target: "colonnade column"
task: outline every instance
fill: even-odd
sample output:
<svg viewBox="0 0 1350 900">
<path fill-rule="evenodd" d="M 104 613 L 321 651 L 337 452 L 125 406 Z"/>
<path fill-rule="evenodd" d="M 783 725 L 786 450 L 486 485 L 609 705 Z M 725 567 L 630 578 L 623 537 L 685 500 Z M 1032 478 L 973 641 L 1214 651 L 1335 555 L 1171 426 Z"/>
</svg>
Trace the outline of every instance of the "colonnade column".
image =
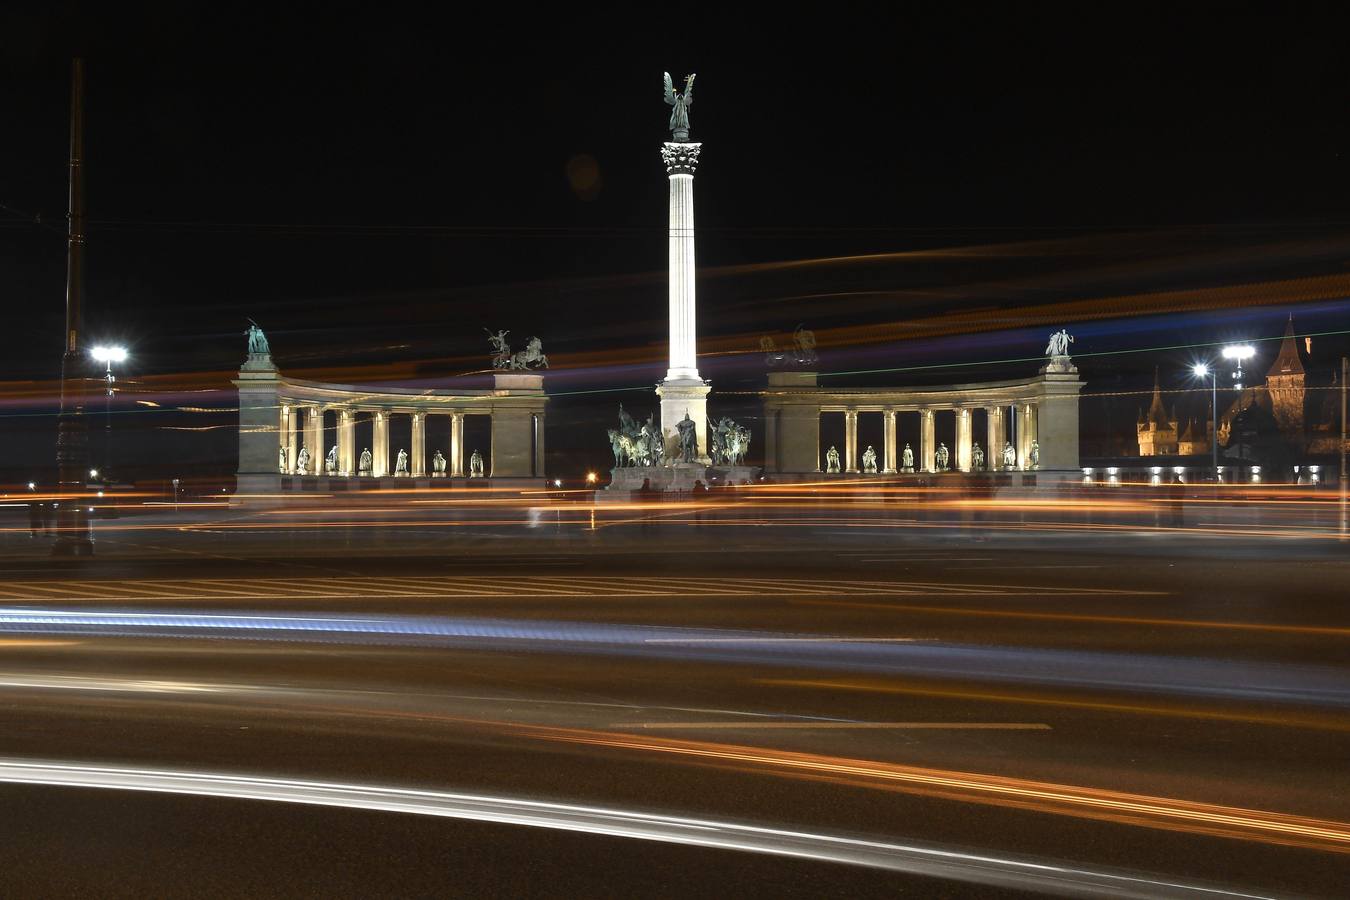
<svg viewBox="0 0 1350 900">
<path fill-rule="evenodd" d="M 1021 406 L 1022 414 L 1022 426 L 1020 430 L 1021 448 L 1019 452 L 1022 468 L 1026 470 L 1032 468 L 1031 455 L 1031 443 L 1037 439 L 1036 430 L 1036 420 L 1037 406 L 1032 403 L 1026 403 Z"/>
<path fill-rule="evenodd" d="M 450 476 L 455 477 L 463 477 L 465 473 L 464 464 L 464 412 L 453 412 L 452 417 L 450 456 Z"/>
<path fill-rule="evenodd" d="M 307 422 L 308 430 L 307 441 L 310 454 L 309 473 L 317 475 L 323 473 L 323 466 L 325 455 L 323 444 L 323 409 L 318 406 L 312 406 L 307 409 Z"/>
<path fill-rule="evenodd" d="M 344 477 L 356 474 L 355 439 L 355 416 L 353 411 L 347 408 L 343 408 L 338 411 L 338 432 L 337 436 L 338 454 L 338 471 Z"/>
<path fill-rule="evenodd" d="M 897 434 L 896 411 L 887 409 L 884 413 L 884 461 L 883 474 L 895 474 L 897 470 Z"/>
<path fill-rule="evenodd" d="M 923 409 L 921 413 L 921 443 L 918 463 L 920 471 L 932 473 L 936 470 L 935 455 L 935 428 L 934 409 Z"/>
<path fill-rule="evenodd" d="M 961 408 L 956 411 L 956 468 L 963 472 L 971 472 L 972 440 L 972 411 L 968 408 Z"/>
<path fill-rule="evenodd" d="M 388 438 L 388 413 L 384 411 L 376 411 L 372 424 L 372 477 L 383 477 L 389 475 Z"/>
<path fill-rule="evenodd" d="M 986 458 L 989 471 L 996 471 L 1002 469 L 1002 451 L 1005 440 L 1004 436 L 1003 413 L 1002 407 L 990 407 L 986 409 L 987 425 L 987 437 Z"/>
<path fill-rule="evenodd" d="M 288 453 L 287 473 L 295 474 L 299 445 L 299 432 L 300 428 L 299 417 L 299 411 L 298 407 L 290 406 L 288 410 L 288 428 L 286 438 Z"/>
<path fill-rule="evenodd" d="M 289 447 L 289 442 L 291 415 L 291 406 L 282 403 L 278 410 L 278 467 L 281 474 L 289 474 L 293 464 L 293 459 Z M 281 459 L 281 451 L 285 451 L 284 459 Z"/>
<path fill-rule="evenodd" d="M 845 434 L 846 456 L 844 471 L 850 473 L 855 473 L 859 472 L 858 461 L 857 418 L 858 414 L 856 410 L 849 409 L 845 412 L 846 436 Z"/>
<path fill-rule="evenodd" d="M 425 476 L 425 412 L 418 411 L 411 414 L 411 447 L 410 474 L 414 477 Z"/>
<path fill-rule="evenodd" d="M 533 473 L 537 478 L 546 476 L 545 461 L 545 418 L 543 413 L 538 413 L 533 415 L 534 445 L 534 460 Z"/>
</svg>

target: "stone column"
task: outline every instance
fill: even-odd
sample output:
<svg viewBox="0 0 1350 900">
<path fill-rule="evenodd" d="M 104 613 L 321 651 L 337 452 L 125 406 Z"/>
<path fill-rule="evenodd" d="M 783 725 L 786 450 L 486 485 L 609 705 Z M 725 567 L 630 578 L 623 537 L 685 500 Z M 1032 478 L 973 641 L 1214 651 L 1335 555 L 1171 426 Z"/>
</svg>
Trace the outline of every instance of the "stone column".
<svg viewBox="0 0 1350 900">
<path fill-rule="evenodd" d="M 546 474 L 545 461 L 545 416 L 541 412 L 533 415 L 534 447 L 535 451 L 533 476 L 544 478 Z"/>
<path fill-rule="evenodd" d="M 356 465 L 354 451 L 354 414 L 352 410 L 344 407 L 337 410 L 338 473 L 345 477 L 355 474 Z"/>
<path fill-rule="evenodd" d="M 410 475 L 414 477 L 421 477 L 426 475 L 425 464 L 425 412 L 419 411 L 412 414 L 411 423 L 411 432 Z"/>
<path fill-rule="evenodd" d="M 706 399 L 709 388 L 698 373 L 696 341 L 695 250 L 693 194 L 693 181 L 702 144 L 687 142 L 666 142 L 662 148 L 662 157 L 668 173 L 669 187 L 669 219 L 668 242 L 669 270 L 668 306 L 669 318 L 669 369 L 657 390 L 661 405 L 661 426 L 668 443 L 677 432 L 676 424 L 687 416 L 697 424 L 697 453 L 699 460 L 707 464 L 706 423 Z"/>
<path fill-rule="evenodd" d="M 884 474 L 895 474 L 897 470 L 898 451 L 897 446 L 897 430 L 896 411 L 888 409 L 884 414 Z"/>
<path fill-rule="evenodd" d="M 496 409 L 491 416 L 491 446 L 490 459 L 486 461 L 488 470 L 486 474 L 495 478 L 531 478 L 533 469 L 532 441 L 534 417 L 530 411 L 511 409 Z"/>
<path fill-rule="evenodd" d="M 1031 467 L 1029 458 L 1031 434 L 1031 424 L 1034 411 L 1032 405 L 1027 403 L 1016 403 L 1014 407 L 1016 440 L 1015 444 L 1019 469 L 1026 471 Z"/>
<path fill-rule="evenodd" d="M 846 426 L 844 472 L 849 473 L 859 473 L 858 458 L 857 425 L 857 411 L 850 409 L 845 412 L 845 422 Z"/>
<path fill-rule="evenodd" d="M 668 172 L 669 188 L 669 367 L 666 380 L 692 380 L 702 383 L 697 369 L 694 216 L 693 181 L 701 147 L 698 143 L 668 143 L 662 147 L 662 156 Z"/>
<path fill-rule="evenodd" d="M 307 442 L 310 454 L 309 473 L 317 475 L 323 473 L 323 466 L 325 457 L 323 427 L 323 411 L 321 406 L 311 406 L 306 409 L 307 433 Z"/>
<path fill-rule="evenodd" d="M 917 461 L 919 470 L 925 472 L 936 472 L 935 413 L 933 409 L 923 409 L 921 413 L 922 426 L 919 458 Z"/>
<path fill-rule="evenodd" d="M 298 456 L 300 441 L 300 434 L 302 427 L 300 407 L 289 406 L 288 429 L 286 436 L 288 451 L 288 473 L 293 475 L 296 471 L 296 464 Z"/>
<path fill-rule="evenodd" d="M 956 411 L 956 468 L 963 472 L 971 472 L 972 436 L 972 411 L 968 408 L 962 408 Z"/>
<path fill-rule="evenodd" d="M 817 473 L 821 471 L 822 451 L 820 445 L 820 411 L 817 406 L 809 404 L 784 405 L 777 411 L 779 428 L 776 449 L 780 472 L 789 473 Z"/>
<path fill-rule="evenodd" d="M 464 412 L 457 411 L 452 413 L 452 418 L 450 456 L 450 476 L 455 477 L 463 477 L 465 473 L 464 440 Z"/>
<path fill-rule="evenodd" d="M 389 475 L 389 413 L 381 410 L 375 412 L 372 424 L 372 476 L 377 478 Z"/>
<path fill-rule="evenodd" d="M 236 493 L 231 503 L 242 503 L 248 495 L 274 495 L 280 486 L 279 449 L 287 440 L 285 433 L 278 433 L 280 407 L 278 394 L 281 382 L 277 371 L 267 356 L 251 354 L 234 383 L 239 392 L 238 463 L 236 477 Z M 289 422 L 290 411 L 283 414 Z"/>
<path fill-rule="evenodd" d="M 1031 441 L 1035 441 L 1035 403 L 1022 403 L 1022 435 L 1023 455 L 1022 468 L 1031 468 Z"/>
<path fill-rule="evenodd" d="M 1035 437 L 1040 443 L 1040 465 L 1042 469 L 1075 470 L 1079 468 L 1079 401 L 1078 394 L 1083 385 L 1075 373 L 1044 375 L 1035 413 Z"/>
<path fill-rule="evenodd" d="M 280 457 L 280 450 L 284 448 L 286 453 L 284 466 L 278 458 L 278 470 L 280 474 L 290 474 L 293 470 L 294 461 L 292 452 L 289 445 L 290 441 L 292 410 L 288 404 L 281 404 L 279 408 L 278 435 L 278 457 Z"/>
<path fill-rule="evenodd" d="M 764 425 L 764 472 L 775 473 L 782 471 L 782 467 L 778 455 L 778 432 L 781 425 L 781 411 L 776 409 L 766 409 L 763 417 Z"/>
<path fill-rule="evenodd" d="M 986 408 L 987 424 L 986 464 L 990 471 L 997 471 L 1002 469 L 1002 451 L 1005 440 L 1003 422 L 1002 407 L 990 407 Z"/>
</svg>

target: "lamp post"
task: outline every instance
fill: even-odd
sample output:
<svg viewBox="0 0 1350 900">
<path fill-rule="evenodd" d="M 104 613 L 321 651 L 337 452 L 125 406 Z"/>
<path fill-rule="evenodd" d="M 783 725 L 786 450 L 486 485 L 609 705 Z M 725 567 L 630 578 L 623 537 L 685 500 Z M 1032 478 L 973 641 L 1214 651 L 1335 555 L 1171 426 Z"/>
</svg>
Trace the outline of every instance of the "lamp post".
<svg viewBox="0 0 1350 900">
<path fill-rule="evenodd" d="M 1256 351 L 1254 347 L 1249 344 L 1237 344 L 1223 347 L 1221 351 L 1222 358 L 1236 361 L 1236 368 L 1231 374 L 1234 381 L 1234 387 L 1239 393 L 1239 403 L 1240 401 L 1240 393 L 1243 388 L 1242 380 L 1244 375 L 1242 367 L 1242 362 L 1253 357 Z M 1241 479 L 1241 455 L 1242 449 L 1239 445 L 1238 462 L 1238 470 L 1239 482 Z"/>
<path fill-rule="evenodd" d="M 1211 380 L 1212 394 L 1211 437 L 1212 461 L 1216 486 L 1220 480 L 1218 458 L 1217 403 L 1217 373 L 1204 363 L 1198 363 L 1193 366 L 1192 371 L 1195 376 L 1202 379 L 1207 377 Z"/>
<path fill-rule="evenodd" d="M 57 427 L 56 457 L 60 490 L 66 495 L 57 515 L 57 538 L 51 550 L 55 556 L 93 555 L 93 543 L 89 517 L 79 495 L 84 488 L 88 457 L 87 433 L 85 428 L 83 379 L 78 377 L 80 332 L 82 325 L 84 228 L 83 154 L 83 64 L 79 58 L 72 61 L 71 118 L 69 174 L 67 281 L 64 352 L 62 356 L 60 410 Z"/>
<path fill-rule="evenodd" d="M 105 480 L 111 470 L 111 461 L 110 410 L 111 400 L 115 392 L 115 377 L 111 370 L 112 362 L 124 362 L 127 357 L 127 350 L 121 346 L 98 345 L 90 349 L 90 357 L 105 364 L 105 428 L 103 469 Z"/>
</svg>

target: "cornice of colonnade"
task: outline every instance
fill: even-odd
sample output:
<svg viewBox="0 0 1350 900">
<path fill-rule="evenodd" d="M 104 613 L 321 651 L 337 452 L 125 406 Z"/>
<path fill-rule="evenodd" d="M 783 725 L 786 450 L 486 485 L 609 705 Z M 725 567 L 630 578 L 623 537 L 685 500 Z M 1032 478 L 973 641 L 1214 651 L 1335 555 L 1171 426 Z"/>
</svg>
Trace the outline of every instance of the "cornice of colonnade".
<svg viewBox="0 0 1350 900">
<path fill-rule="evenodd" d="M 279 403 L 297 407 L 318 407 L 328 410 L 348 409 L 359 412 L 376 412 L 414 414 L 451 415 L 457 412 L 468 413 L 515 408 L 537 410 L 546 402 L 547 396 L 540 383 L 521 386 L 513 383 L 482 389 L 371 388 L 367 387 L 300 380 L 279 376 L 273 381 Z"/>
<path fill-rule="evenodd" d="M 963 409 L 978 409 L 1027 403 L 1037 403 L 1049 397 L 1076 395 L 1084 385 L 1076 374 L 1041 373 L 1030 378 L 998 381 L 914 387 L 825 387 L 809 384 L 773 385 L 755 392 L 769 406 L 791 407 L 796 406 L 816 407 L 823 412 L 890 412 L 953 411 Z"/>
</svg>

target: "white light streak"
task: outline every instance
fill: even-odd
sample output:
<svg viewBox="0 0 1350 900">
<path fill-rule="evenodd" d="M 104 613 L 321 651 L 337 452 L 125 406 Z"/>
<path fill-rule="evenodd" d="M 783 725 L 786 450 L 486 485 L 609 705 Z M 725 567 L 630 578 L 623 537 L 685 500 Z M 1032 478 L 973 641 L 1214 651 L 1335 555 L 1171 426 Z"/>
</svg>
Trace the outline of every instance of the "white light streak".
<svg viewBox="0 0 1350 900">
<path fill-rule="evenodd" d="M 1183 897 L 1259 897 L 1198 884 L 1156 880 L 1143 875 L 1077 868 L 1054 862 L 863 839 L 626 810 L 503 797 L 336 782 L 297 780 L 237 774 L 146 769 L 0 758 L 0 782 L 267 801 L 442 817 L 798 858 L 868 867 L 1000 887 L 1075 896 L 1096 895 L 1130 898 Z"/>
</svg>

